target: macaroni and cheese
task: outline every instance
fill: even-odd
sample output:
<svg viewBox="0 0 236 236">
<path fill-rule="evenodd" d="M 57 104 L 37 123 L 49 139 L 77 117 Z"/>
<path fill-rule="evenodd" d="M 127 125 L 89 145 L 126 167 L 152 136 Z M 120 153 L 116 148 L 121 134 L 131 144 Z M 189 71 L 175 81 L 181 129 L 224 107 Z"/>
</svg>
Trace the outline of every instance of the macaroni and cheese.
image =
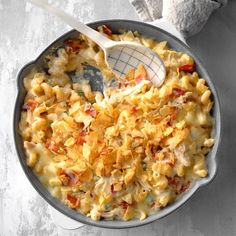
<svg viewBox="0 0 236 236">
<path fill-rule="evenodd" d="M 213 123 L 211 112 L 212 107 L 211 92 L 203 78 L 199 78 L 198 74 L 195 70 L 195 62 L 189 55 L 169 49 L 166 42 L 159 42 L 130 31 L 119 34 L 113 34 L 107 26 L 101 26 L 98 30 L 111 39 L 138 42 L 150 48 L 160 56 L 166 67 L 166 77 L 162 86 L 158 88 L 154 87 L 148 79 L 148 75 L 143 65 L 139 65 L 135 70 L 131 70 L 122 78 L 117 78 L 105 63 L 103 52 L 94 42 L 82 35 L 76 39 L 69 39 L 65 41 L 63 47 L 58 48 L 54 54 L 48 55 L 46 59 L 48 66 L 48 71 L 32 71 L 24 80 L 24 85 L 27 92 L 24 105 L 22 110 L 19 128 L 24 144 L 28 166 L 32 168 L 40 180 L 48 189 L 52 195 L 68 206 L 95 220 L 105 219 L 110 220 L 116 219 L 129 220 L 136 218 L 143 219 L 171 203 L 181 194 L 189 189 L 193 181 L 207 176 L 206 156 L 215 140 L 211 135 Z M 83 79 L 83 69 L 85 64 L 99 68 L 107 82 L 116 79 L 116 86 L 106 88 L 106 96 L 99 92 L 92 91 L 88 82 Z M 132 88 L 128 96 L 124 92 Z M 71 75 L 78 79 L 72 82 Z"/>
</svg>

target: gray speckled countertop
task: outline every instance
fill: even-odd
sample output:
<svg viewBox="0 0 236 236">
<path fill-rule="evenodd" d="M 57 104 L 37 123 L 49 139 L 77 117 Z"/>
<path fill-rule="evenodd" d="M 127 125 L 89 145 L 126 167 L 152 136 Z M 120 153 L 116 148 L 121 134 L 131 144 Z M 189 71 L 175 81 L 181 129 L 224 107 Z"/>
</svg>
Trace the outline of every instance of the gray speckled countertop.
<svg viewBox="0 0 236 236">
<path fill-rule="evenodd" d="M 204 29 L 197 35 L 188 39 L 188 43 L 199 56 L 207 68 L 218 90 L 221 102 L 223 115 L 223 132 L 220 150 L 218 154 L 219 162 L 218 175 L 212 183 L 198 191 L 190 201 L 179 210 L 165 218 L 148 225 L 133 229 L 115 230 L 103 229 L 87 226 L 73 231 L 65 230 L 55 225 L 51 219 L 48 205 L 35 191 L 25 176 L 21 168 L 14 149 L 12 131 L 12 114 L 16 91 L 16 74 L 23 65 L 36 57 L 46 46 L 63 33 L 68 31 L 69 27 L 65 26 L 61 21 L 22 1 L 14 0 L 0 0 L 0 108 L 1 112 L 0 121 L 0 236 L 21 235 L 25 236 L 32 235 L 91 235 L 101 236 L 110 235 L 118 236 L 145 235 L 170 236 L 174 235 L 181 236 L 206 236 L 210 235 L 219 236 L 231 236 L 236 235 L 236 148 L 236 140 L 235 136 L 236 130 L 236 72 L 236 0 L 231 0 L 226 8 L 214 12 Z M 77 17 L 84 22 L 110 18 L 123 18 L 137 20 L 137 16 L 127 0 L 76 0 L 64 1 L 59 1 L 63 8 Z"/>
</svg>

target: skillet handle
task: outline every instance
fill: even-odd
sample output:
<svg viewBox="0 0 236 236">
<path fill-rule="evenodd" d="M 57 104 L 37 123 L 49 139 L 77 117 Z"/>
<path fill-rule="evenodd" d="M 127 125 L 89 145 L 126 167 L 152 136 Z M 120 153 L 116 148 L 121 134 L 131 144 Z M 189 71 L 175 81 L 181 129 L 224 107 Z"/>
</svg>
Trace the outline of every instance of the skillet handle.
<svg viewBox="0 0 236 236">
<path fill-rule="evenodd" d="M 164 30 L 173 35 L 187 45 L 186 41 L 182 34 L 178 31 L 172 23 L 168 22 L 165 18 L 161 18 L 151 22 L 148 22 L 148 23 Z"/>
<path fill-rule="evenodd" d="M 71 230 L 77 229 L 82 227 L 85 226 L 85 225 L 70 218 L 60 212 L 51 206 L 49 205 L 51 216 L 52 219 L 54 223 L 58 226 L 59 226 L 64 229 Z"/>
</svg>

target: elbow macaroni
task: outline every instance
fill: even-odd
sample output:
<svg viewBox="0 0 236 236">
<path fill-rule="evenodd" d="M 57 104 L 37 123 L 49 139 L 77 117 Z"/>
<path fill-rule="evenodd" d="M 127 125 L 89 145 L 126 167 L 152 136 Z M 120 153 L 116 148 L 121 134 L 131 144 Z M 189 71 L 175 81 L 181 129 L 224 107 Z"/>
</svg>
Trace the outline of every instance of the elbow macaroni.
<svg viewBox="0 0 236 236">
<path fill-rule="evenodd" d="M 139 42 L 152 49 L 161 57 L 165 64 L 167 73 L 165 83 L 159 88 L 152 87 L 144 67 L 140 64 L 136 70 L 131 70 L 126 76 L 126 81 L 117 78 L 120 88 L 107 88 L 109 98 L 104 98 L 101 93 L 91 91 L 90 85 L 81 81 L 74 83 L 70 82 L 69 73 L 73 71 L 77 75 L 81 74 L 85 62 L 99 68 L 107 80 L 114 78 L 114 74 L 107 68 L 102 51 L 97 45 L 82 35 L 79 39 L 66 40 L 64 47 L 57 50 L 57 56 L 48 56 L 48 74 L 34 71 L 23 80 L 27 93 L 19 125 L 20 133 L 24 142 L 28 165 L 33 169 L 40 180 L 49 190 L 53 196 L 59 199 L 65 204 L 95 220 L 103 218 L 110 220 L 115 219 L 130 220 L 136 218 L 143 219 L 164 207 L 173 201 L 181 194 L 186 191 L 194 180 L 207 176 L 206 155 L 214 143 L 214 139 L 211 135 L 213 120 L 210 113 L 212 107 L 211 92 L 203 79 L 194 71 L 186 71 L 178 69 L 186 64 L 191 68 L 194 64 L 194 60 L 187 54 L 168 49 L 166 42 L 157 42 L 153 39 L 142 37 L 137 33 L 127 32 L 120 34 L 114 34 L 105 26 L 101 26 L 98 30 L 114 40 L 125 40 Z M 140 82 L 139 90 L 129 96 L 123 96 L 122 92 Z M 141 75 L 143 80 L 138 82 L 134 79 Z"/>
</svg>

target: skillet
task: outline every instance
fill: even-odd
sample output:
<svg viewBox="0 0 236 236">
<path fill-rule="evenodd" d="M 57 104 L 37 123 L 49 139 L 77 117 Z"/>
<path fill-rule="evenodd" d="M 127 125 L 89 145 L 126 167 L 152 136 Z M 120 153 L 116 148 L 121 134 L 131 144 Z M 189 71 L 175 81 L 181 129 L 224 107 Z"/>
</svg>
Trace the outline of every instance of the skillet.
<svg viewBox="0 0 236 236">
<path fill-rule="evenodd" d="M 37 59 L 29 63 L 22 68 L 18 74 L 17 83 L 18 92 L 15 104 L 14 111 L 13 128 L 15 145 L 18 157 L 22 167 L 28 179 L 39 194 L 53 207 L 65 215 L 77 221 L 82 223 L 99 227 L 119 229 L 139 226 L 147 224 L 164 217 L 176 210 L 190 199 L 195 192 L 201 187 L 211 182 L 217 173 L 217 167 L 218 161 L 216 156 L 218 147 L 220 142 L 221 124 L 221 116 L 219 100 L 215 87 L 204 66 L 190 48 L 187 46 L 174 36 L 163 30 L 152 25 L 135 21 L 125 20 L 106 20 L 87 24 L 91 27 L 95 29 L 100 25 L 104 24 L 109 25 L 114 33 L 118 33 L 120 29 L 135 31 L 138 31 L 141 35 L 153 38 L 159 41 L 167 41 L 170 48 L 173 48 L 174 50 L 184 52 L 192 56 L 196 63 L 196 70 L 200 76 L 206 80 L 208 86 L 212 92 L 212 98 L 214 102 L 214 107 L 212 113 L 214 121 L 213 137 L 215 138 L 215 143 L 207 157 L 208 176 L 193 183 L 190 188 L 172 203 L 161 210 L 141 221 L 138 219 L 127 221 L 121 221 L 117 220 L 109 221 L 102 220 L 98 221 L 94 221 L 87 217 L 69 208 L 53 197 L 41 183 L 30 167 L 27 166 L 26 161 L 26 157 L 21 136 L 18 131 L 18 126 L 20 119 L 21 111 L 26 92 L 23 85 L 23 78 L 34 68 L 39 69 L 43 69 L 45 65 L 43 58 L 54 48 L 62 46 L 64 41 L 69 38 L 77 37 L 79 33 L 74 30 L 68 32 L 61 36 L 50 45 L 39 55 Z"/>
</svg>

